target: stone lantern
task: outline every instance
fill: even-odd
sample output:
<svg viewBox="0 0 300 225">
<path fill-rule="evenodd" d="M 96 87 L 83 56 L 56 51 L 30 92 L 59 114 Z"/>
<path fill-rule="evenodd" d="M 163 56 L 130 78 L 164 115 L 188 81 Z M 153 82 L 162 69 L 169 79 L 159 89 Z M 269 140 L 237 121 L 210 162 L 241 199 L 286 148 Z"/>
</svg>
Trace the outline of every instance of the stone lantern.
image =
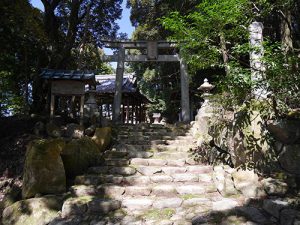
<svg viewBox="0 0 300 225">
<path fill-rule="evenodd" d="M 203 105 L 202 106 L 202 107 L 207 105 L 209 101 L 209 99 L 212 94 L 210 94 L 210 92 L 215 86 L 209 83 L 207 77 L 206 79 L 205 77 L 204 82 L 198 89 L 199 90 L 203 92 L 204 92 L 201 96 L 203 97 L 204 101 Z"/>
<path fill-rule="evenodd" d="M 96 91 L 94 90 L 89 90 L 88 93 L 88 99 L 85 103 L 85 107 L 87 114 L 86 116 L 90 117 L 90 118 L 96 115 L 96 117 L 99 112 L 98 107 L 95 97 L 95 95 Z"/>
</svg>

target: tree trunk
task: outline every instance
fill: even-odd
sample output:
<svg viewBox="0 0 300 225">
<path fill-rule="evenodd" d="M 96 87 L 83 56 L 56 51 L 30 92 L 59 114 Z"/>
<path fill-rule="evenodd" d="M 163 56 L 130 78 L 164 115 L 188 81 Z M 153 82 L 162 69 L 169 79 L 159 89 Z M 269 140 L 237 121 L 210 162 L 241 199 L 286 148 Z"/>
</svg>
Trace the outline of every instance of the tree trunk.
<svg viewBox="0 0 300 225">
<path fill-rule="evenodd" d="M 282 45 L 284 49 L 284 53 L 287 55 L 289 52 L 293 52 L 293 44 L 291 28 L 292 18 L 291 11 L 290 9 L 286 9 L 282 12 L 283 11 L 280 11 L 281 15 L 281 39 Z"/>
<path fill-rule="evenodd" d="M 229 73 L 229 66 L 228 64 L 229 58 L 227 53 L 226 42 L 225 38 L 223 33 L 220 33 L 220 45 L 223 58 L 223 59 L 225 70 L 226 75 L 230 74 Z"/>
</svg>

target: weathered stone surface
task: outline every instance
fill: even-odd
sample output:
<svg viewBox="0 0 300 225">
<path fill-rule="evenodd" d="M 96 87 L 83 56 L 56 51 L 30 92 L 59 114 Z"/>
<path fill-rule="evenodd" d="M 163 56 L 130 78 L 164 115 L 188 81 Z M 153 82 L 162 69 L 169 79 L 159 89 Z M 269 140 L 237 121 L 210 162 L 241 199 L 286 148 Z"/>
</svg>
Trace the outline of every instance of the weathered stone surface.
<svg viewBox="0 0 300 225">
<path fill-rule="evenodd" d="M 300 121 L 298 120 L 280 120 L 278 121 L 269 121 L 267 125 L 267 128 L 269 132 L 273 135 L 275 139 L 285 144 L 292 144 L 299 140 L 300 138 Z"/>
<path fill-rule="evenodd" d="M 152 152 L 136 151 L 131 151 L 128 153 L 128 157 L 131 158 L 150 158 L 154 155 L 153 154 Z"/>
<path fill-rule="evenodd" d="M 149 166 L 165 166 L 167 163 L 167 161 L 162 159 L 148 159 Z"/>
<path fill-rule="evenodd" d="M 73 215 L 80 215 L 84 214 L 87 210 L 87 203 L 93 199 L 93 197 L 91 196 L 81 196 L 83 197 L 74 198 L 70 198 L 66 200 L 63 204 L 62 209 L 62 217 L 64 218 L 69 217 Z"/>
<path fill-rule="evenodd" d="M 108 172 L 111 167 L 107 166 L 98 166 L 96 167 L 92 167 L 88 168 L 87 172 L 89 173 L 96 174 L 104 174 L 108 173 Z"/>
<path fill-rule="evenodd" d="M 196 165 L 197 163 L 197 161 L 193 158 L 188 158 L 184 161 L 186 161 L 186 164 L 191 165 Z"/>
<path fill-rule="evenodd" d="M 180 207 L 183 201 L 181 198 L 168 198 L 166 199 L 158 199 L 154 201 L 153 206 L 155 208 L 161 209 L 166 208 L 175 208 Z"/>
<path fill-rule="evenodd" d="M 181 167 L 185 165 L 185 159 L 180 159 L 176 160 L 167 160 L 167 165 L 170 166 L 176 166 Z"/>
<path fill-rule="evenodd" d="M 118 151 L 113 151 L 107 150 L 109 151 L 105 151 L 104 156 L 107 159 L 115 159 L 126 158 L 128 154 L 128 152 Z"/>
<path fill-rule="evenodd" d="M 127 186 L 125 191 L 126 195 L 137 196 L 149 196 L 151 192 L 151 187 L 147 186 Z"/>
<path fill-rule="evenodd" d="M 129 165 L 129 161 L 126 159 L 106 159 L 105 161 L 105 165 L 110 166 L 118 166 L 116 167 L 121 166 L 127 166 Z"/>
<path fill-rule="evenodd" d="M 212 204 L 211 200 L 210 200 L 206 198 L 193 198 L 185 200 L 184 199 L 183 205 L 184 207 L 201 206 L 206 207 L 208 208 L 212 206 Z"/>
<path fill-rule="evenodd" d="M 86 129 L 85 130 L 84 134 L 85 132 L 85 136 L 86 135 L 90 137 L 92 137 L 95 133 L 96 129 L 96 125 L 92 125 Z"/>
<path fill-rule="evenodd" d="M 95 165 L 99 162 L 101 155 L 101 154 L 98 147 L 90 138 L 86 137 L 84 138 L 78 139 L 70 141 L 63 149 L 61 155 L 64 165 L 65 170 L 68 177 L 75 177 L 76 175 L 80 175 L 84 173 L 88 168 Z"/>
<path fill-rule="evenodd" d="M 122 206 L 132 210 L 143 210 L 148 209 L 152 206 L 153 202 L 153 200 L 152 199 L 140 198 L 132 198 L 128 199 L 124 199 L 122 202 Z"/>
<path fill-rule="evenodd" d="M 79 197 L 79 196 L 96 195 L 98 194 L 98 190 L 96 186 L 92 185 L 75 185 L 70 188 L 70 190 L 72 194 Z"/>
<path fill-rule="evenodd" d="M 114 197 L 118 197 L 122 196 L 125 192 L 125 187 L 120 186 L 111 184 L 105 184 L 98 187 L 100 192 L 104 194 L 105 196 Z"/>
<path fill-rule="evenodd" d="M 132 185 L 136 185 L 149 184 L 150 182 L 150 178 L 147 176 L 132 176 L 128 177 L 124 177 L 124 183 L 127 184 Z"/>
<path fill-rule="evenodd" d="M 148 166 L 149 164 L 147 159 L 141 158 L 132 158 L 130 162 L 131 164 L 135 165 L 139 165 Z"/>
<path fill-rule="evenodd" d="M 123 175 L 125 176 L 134 175 L 136 173 L 136 169 L 132 167 L 114 167 L 110 169 L 109 172 L 113 174 Z"/>
<path fill-rule="evenodd" d="M 296 210 L 292 209 L 283 209 L 280 213 L 280 225 L 292 225 L 296 224 L 294 223 L 296 218 L 300 218 L 300 212 Z"/>
<path fill-rule="evenodd" d="M 7 188 L 4 194 L 3 198 L 0 202 L 0 212 L 4 211 L 3 210 L 19 200 L 22 192 L 22 190 L 21 188 L 17 186 L 12 186 L 14 187 L 10 187 L 7 191 Z M 2 188 L 0 184 L 0 189 Z M 1 217 L 1 213 L 0 215 Z M 0 221 L 1 223 L 1 219 Z"/>
<path fill-rule="evenodd" d="M 259 224 L 264 224 L 269 221 L 268 220 L 263 214 L 260 210 L 254 207 L 248 206 L 245 206 L 241 207 L 237 207 L 236 211 L 238 212 L 238 215 L 242 215 L 243 216 L 249 220 L 250 220 Z"/>
<path fill-rule="evenodd" d="M 92 139 L 98 146 L 100 151 L 102 152 L 106 150 L 109 145 L 111 141 L 111 134 L 112 130 L 111 127 L 105 127 L 101 128 L 96 128 L 94 135 L 92 138 Z"/>
<path fill-rule="evenodd" d="M 151 167 L 141 166 L 137 168 L 137 171 L 143 175 L 152 175 L 158 173 L 159 173 L 163 170 L 162 169 L 161 167 Z"/>
<path fill-rule="evenodd" d="M 280 214 L 280 211 L 289 206 L 289 203 L 286 201 L 281 200 L 277 199 L 265 199 L 263 203 L 263 209 L 273 216 L 277 218 L 279 218 Z"/>
<path fill-rule="evenodd" d="M 46 124 L 46 131 L 48 135 L 48 136 L 52 137 L 57 138 L 61 137 L 61 129 L 56 125 L 52 122 L 50 122 Z"/>
<path fill-rule="evenodd" d="M 205 193 L 205 189 L 199 184 L 194 184 L 196 185 L 187 185 L 177 186 L 176 189 L 177 192 L 182 195 L 185 194 L 201 194 Z"/>
<path fill-rule="evenodd" d="M 113 200 L 97 199 L 93 199 L 93 200 L 88 202 L 87 205 L 88 211 L 89 213 L 93 213 L 97 214 L 102 213 L 106 214 L 112 211 L 114 211 L 120 208 L 121 206 L 121 202 L 117 200 Z"/>
<path fill-rule="evenodd" d="M 168 175 L 154 175 L 150 176 L 151 181 L 155 183 L 170 182 L 174 181 L 173 180 L 173 177 L 172 177 Z"/>
<path fill-rule="evenodd" d="M 78 139 L 83 137 L 84 135 L 84 127 L 78 124 L 72 123 L 71 124 L 67 124 L 64 132 L 64 136 L 70 138 Z"/>
<path fill-rule="evenodd" d="M 3 225 L 34 225 L 32 224 L 46 225 L 56 217 L 58 216 L 58 212 L 61 208 L 62 204 L 62 198 L 53 196 L 47 196 L 40 198 L 35 198 L 19 201 L 8 207 L 3 211 L 3 220 L 2 218 Z"/>
<path fill-rule="evenodd" d="M 212 174 L 198 174 L 199 180 L 199 182 L 211 182 L 212 180 Z"/>
<path fill-rule="evenodd" d="M 244 196 L 249 197 L 258 197 L 264 194 L 263 193 L 263 192 L 260 184 L 258 179 L 258 175 L 253 172 L 255 171 L 245 170 L 239 170 L 237 171 L 236 171 L 231 174 L 233 178 L 234 184 L 237 190 L 241 191 Z"/>
<path fill-rule="evenodd" d="M 174 178 L 174 182 L 198 182 L 199 180 L 199 176 L 196 174 L 185 173 L 183 174 L 175 174 L 171 176 Z"/>
<path fill-rule="evenodd" d="M 187 169 L 186 167 L 163 167 L 161 168 L 164 173 L 168 175 L 171 175 L 179 173 L 184 173 L 188 170 Z"/>
<path fill-rule="evenodd" d="M 280 164 L 282 168 L 289 172 L 293 174 L 300 175 L 300 163 L 299 165 L 300 157 L 300 144 L 298 145 L 285 145 L 282 150 L 280 154 L 278 159 Z"/>
<path fill-rule="evenodd" d="M 187 171 L 193 173 L 208 173 L 212 172 L 212 167 L 210 166 L 197 165 L 193 166 L 187 166 Z"/>
<path fill-rule="evenodd" d="M 222 211 L 231 210 L 238 206 L 238 202 L 234 200 L 230 199 L 224 199 L 222 200 L 213 202 L 212 210 L 215 211 Z"/>
<path fill-rule="evenodd" d="M 157 196 L 168 196 L 173 195 L 177 193 L 174 185 L 157 185 L 152 188 L 152 194 L 153 194 Z"/>
<path fill-rule="evenodd" d="M 60 154 L 65 145 L 65 141 L 58 139 L 52 140 L 37 140 L 32 142 L 27 146 L 27 150 L 25 158 L 24 173 L 23 177 L 22 198 L 29 198 L 34 196 L 37 194 L 55 194 L 62 193 L 66 191 L 66 182 L 65 171 L 62 159 L 61 160 Z"/>
<path fill-rule="evenodd" d="M 282 181 L 271 178 L 267 178 L 267 179 L 262 180 L 262 182 L 264 189 L 268 195 L 285 195 L 287 193 L 288 189 L 288 185 Z"/>
</svg>

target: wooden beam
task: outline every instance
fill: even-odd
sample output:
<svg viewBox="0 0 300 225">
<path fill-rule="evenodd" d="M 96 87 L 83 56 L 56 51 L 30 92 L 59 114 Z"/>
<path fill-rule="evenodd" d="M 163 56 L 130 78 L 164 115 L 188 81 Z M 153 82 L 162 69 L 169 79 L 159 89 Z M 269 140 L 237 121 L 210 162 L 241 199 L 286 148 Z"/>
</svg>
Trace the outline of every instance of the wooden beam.
<svg viewBox="0 0 300 225">
<path fill-rule="evenodd" d="M 104 46 L 108 48 L 120 48 L 122 47 L 126 49 L 143 49 L 147 48 L 147 41 L 102 41 L 104 42 Z M 173 48 L 173 49 L 177 47 L 177 42 L 159 41 L 157 41 L 157 47 L 160 49 L 164 49 Z"/>
<path fill-rule="evenodd" d="M 180 61 L 178 55 L 158 55 L 158 58 L 155 60 L 148 60 L 148 59 L 147 55 L 126 55 L 124 61 L 127 62 L 178 62 Z M 106 55 L 102 57 L 102 60 L 105 62 L 118 62 L 118 55 Z"/>
</svg>

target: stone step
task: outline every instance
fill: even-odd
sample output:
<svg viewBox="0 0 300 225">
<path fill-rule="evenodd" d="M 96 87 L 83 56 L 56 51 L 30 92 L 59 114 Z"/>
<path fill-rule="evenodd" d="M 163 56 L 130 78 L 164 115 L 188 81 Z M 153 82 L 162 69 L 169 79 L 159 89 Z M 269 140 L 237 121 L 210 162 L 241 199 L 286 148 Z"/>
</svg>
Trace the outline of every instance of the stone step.
<svg viewBox="0 0 300 225">
<path fill-rule="evenodd" d="M 189 158 L 190 154 L 187 152 L 172 152 L 164 151 L 166 152 L 161 152 L 155 153 L 155 156 L 154 154 L 153 158 L 166 159 L 185 159 Z"/>
<path fill-rule="evenodd" d="M 131 165 L 140 166 L 168 166 L 180 166 L 180 167 L 185 165 L 186 163 L 184 159 L 173 160 L 163 159 L 148 159 L 136 158 L 132 158 L 130 162 Z"/>
<path fill-rule="evenodd" d="M 77 176 L 74 181 L 76 185 L 98 185 L 106 183 L 119 184 L 121 184 L 123 181 L 123 176 L 119 175 L 102 175 L 89 174 L 85 175 Z"/>
<path fill-rule="evenodd" d="M 218 190 L 213 187 L 208 185 L 204 185 L 197 182 L 191 182 L 187 183 L 167 183 L 147 185 L 139 185 L 127 186 L 111 184 L 95 185 L 75 185 L 69 188 L 72 195 L 76 197 L 89 196 L 93 196 L 118 199 L 119 200 L 131 196 L 135 197 L 140 196 L 166 197 L 178 197 L 186 195 L 201 195 L 207 192 L 215 192 Z"/>
<path fill-rule="evenodd" d="M 136 169 L 132 167 L 128 166 L 119 167 L 109 166 L 102 166 L 98 167 L 91 167 L 88 169 L 88 173 L 95 174 L 100 174 L 113 175 L 117 175 L 128 176 L 132 175 L 136 173 Z"/>
<path fill-rule="evenodd" d="M 193 174 L 201 174 L 212 173 L 212 168 L 210 167 L 201 166 L 197 165 L 191 166 L 152 166 L 138 165 L 140 166 L 135 166 L 137 172 L 142 175 L 147 176 L 151 176 L 157 174 L 163 174 L 167 175 L 182 174 L 186 173 Z"/>
<path fill-rule="evenodd" d="M 153 146 L 159 145 L 166 144 L 168 143 L 164 140 L 139 140 L 129 139 L 125 139 L 127 140 L 122 140 L 117 143 L 121 144 L 134 145 L 140 145 L 151 146 L 155 145 Z"/>
<path fill-rule="evenodd" d="M 119 144 L 114 146 L 113 145 L 112 151 L 120 151 L 124 152 L 133 151 L 150 151 L 152 147 L 151 145 L 139 145 L 123 144 Z"/>
<path fill-rule="evenodd" d="M 130 161 L 126 159 L 120 158 L 108 158 L 110 159 L 105 159 L 104 165 L 109 166 L 128 166 L 130 163 Z"/>
<path fill-rule="evenodd" d="M 83 215 L 87 213 L 90 214 L 107 214 L 118 209 L 120 209 L 121 206 L 121 202 L 117 200 L 98 198 L 94 196 L 81 196 L 83 197 L 70 198 L 66 200 L 63 204 L 62 208 L 62 212 L 61 214 L 63 218 L 65 218 L 78 215 Z"/>
<path fill-rule="evenodd" d="M 194 182 L 198 182 L 209 185 L 212 181 L 212 177 L 211 173 L 204 173 L 202 174 L 186 172 L 181 174 L 173 174 L 169 175 L 165 174 L 156 174 L 149 176 L 138 175 L 126 176 L 124 177 L 120 175 L 100 175 L 92 174 L 77 176 L 75 179 L 75 185 L 99 185 L 107 183 L 116 184 L 121 185 L 121 184 L 130 186 L 135 185 L 141 186 L 144 185 L 153 185 L 161 183 L 170 183 L 175 182 L 179 183 Z"/>
<path fill-rule="evenodd" d="M 111 158 L 109 159 L 116 158 L 127 158 L 128 154 L 128 152 L 122 151 L 113 151 L 107 150 L 109 151 L 105 151 L 104 154 L 104 158 Z"/>
<path fill-rule="evenodd" d="M 174 140 L 175 138 L 175 136 L 171 135 L 152 135 L 138 134 L 132 135 L 134 134 L 127 134 L 125 135 L 118 135 L 116 136 L 116 140 L 137 140 L 135 141 L 141 140 L 139 141 L 148 140 Z"/>
</svg>

